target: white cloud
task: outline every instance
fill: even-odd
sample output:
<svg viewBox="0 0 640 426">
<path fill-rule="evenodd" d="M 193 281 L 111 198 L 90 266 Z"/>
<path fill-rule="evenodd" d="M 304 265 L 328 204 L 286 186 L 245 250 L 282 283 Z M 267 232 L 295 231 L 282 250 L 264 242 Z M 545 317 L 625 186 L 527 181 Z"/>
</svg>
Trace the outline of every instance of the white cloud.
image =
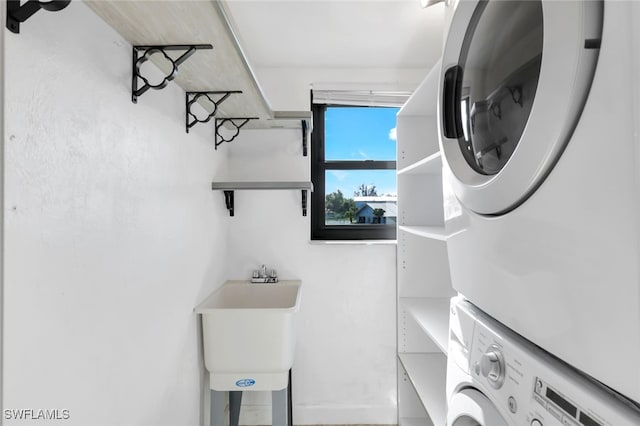
<svg viewBox="0 0 640 426">
<path fill-rule="evenodd" d="M 335 177 L 338 181 L 342 181 L 347 177 L 349 173 L 345 171 L 339 170 L 329 170 L 328 172 Z"/>
<path fill-rule="evenodd" d="M 392 128 L 389 132 L 388 136 L 390 140 L 395 141 L 397 141 L 397 128 Z"/>
</svg>

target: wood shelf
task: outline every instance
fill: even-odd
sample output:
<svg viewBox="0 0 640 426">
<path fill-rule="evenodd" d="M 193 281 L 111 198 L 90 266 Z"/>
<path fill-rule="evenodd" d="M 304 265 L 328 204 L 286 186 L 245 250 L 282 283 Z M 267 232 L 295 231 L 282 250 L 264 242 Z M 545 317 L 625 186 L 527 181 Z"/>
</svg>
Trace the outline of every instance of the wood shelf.
<svg viewBox="0 0 640 426">
<path fill-rule="evenodd" d="M 216 117 L 259 117 L 247 124 L 246 128 L 303 128 L 310 132 L 312 125 L 311 111 L 273 111 L 241 46 L 224 0 L 189 2 L 188 8 L 183 1 L 171 0 L 157 2 L 102 0 L 88 0 L 85 4 L 132 45 L 200 44 L 205 43 L 213 45 L 213 49 L 197 52 L 187 61 L 182 64 L 173 82 L 187 92 L 210 91 L 242 91 L 221 103 Z M 168 75 L 167 61 L 152 57 L 151 61 L 163 72 Z M 201 105 L 210 112 L 209 103 Z"/>
<path fill-rule="evenodd" d="M 449 319 L 449 312 L 450 298 L 400 298 L 400 305 L 412 316 L 425 333 L 446 356 L 448 351 Z"/>
<path fill-rule="evenodd" d="M 312 182 L 306 181 L 237 181 L 233 182 L 212 182 L 212 190 L 221 190 L 224 192 L 225 204 L 230 216 L 235 216 L 234 190 L 301 190 L 301 201 L 302 215 L 307 216 L 308 195 L 307 194 L 308 191 L 313 191 L 313 186 Z"/>
<path fill-rule="evenodd" d="M 420 400 L 435 426 L 444 426 L 446 422 L 446 368 L 447 358 L 444 354 L 400 353 L 398 357 L 406 373 Z"/>
<path fill-rule="evenodd" d="M 257 181 L 238 181 L 234 182 L 212 182 L 212 189 L 215 190 L 308 190 L 313 191 L 313 187 L 312 182 L 302 181 L 273 181 L 269 182 Z"/>
</svg>

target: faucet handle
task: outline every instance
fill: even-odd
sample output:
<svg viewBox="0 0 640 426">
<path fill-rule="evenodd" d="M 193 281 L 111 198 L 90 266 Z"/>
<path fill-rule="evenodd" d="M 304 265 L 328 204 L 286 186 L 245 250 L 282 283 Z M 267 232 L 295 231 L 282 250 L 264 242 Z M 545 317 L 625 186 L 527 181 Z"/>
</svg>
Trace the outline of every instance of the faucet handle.
<svg viewBox="0 0 640 426">
<path fill-rule="evenodd" d="M 265 282 L 274 283 L 278 283 L 277 272 L 275 269 L 271 269 L 269 272 L 268 276 L 266 279 L 267 281 Z"/>
</svg>

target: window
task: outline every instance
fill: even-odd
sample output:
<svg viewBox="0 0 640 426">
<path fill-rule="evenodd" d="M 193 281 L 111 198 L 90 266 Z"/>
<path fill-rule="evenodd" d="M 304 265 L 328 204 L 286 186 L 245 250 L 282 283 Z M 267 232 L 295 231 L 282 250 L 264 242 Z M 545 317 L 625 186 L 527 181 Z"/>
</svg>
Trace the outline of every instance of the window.
<svg viewBox="0 0 640 426">
<path fill-rule="evenodd" d="M 311 238 L 315 240 L 340 240 L 395 239 L 397 214 L 396 165 L 396 144 L 395 137 L 396 117 L 399 107 L 372 107 L 314 104 L 312 108 L 314 125 L 311 144 L 312 178 L 314 189 L 311 206 Z"/>
</svg>

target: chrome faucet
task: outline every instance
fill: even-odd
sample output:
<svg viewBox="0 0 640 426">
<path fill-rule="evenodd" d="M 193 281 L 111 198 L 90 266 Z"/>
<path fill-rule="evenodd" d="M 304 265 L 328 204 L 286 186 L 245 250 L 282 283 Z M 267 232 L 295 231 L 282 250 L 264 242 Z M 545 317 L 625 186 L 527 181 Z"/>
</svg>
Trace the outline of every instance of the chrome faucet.
<svg viewBox="0 0 640 426">
<path fill-rule="evenodd" d="M 277 270 L 273 269 L 268 270 L 264 264 L 258 269 L 253 271 L 251 281 L 253 283 L 277 283 L 278 281 L 277 274 Z"/>
</svg>

